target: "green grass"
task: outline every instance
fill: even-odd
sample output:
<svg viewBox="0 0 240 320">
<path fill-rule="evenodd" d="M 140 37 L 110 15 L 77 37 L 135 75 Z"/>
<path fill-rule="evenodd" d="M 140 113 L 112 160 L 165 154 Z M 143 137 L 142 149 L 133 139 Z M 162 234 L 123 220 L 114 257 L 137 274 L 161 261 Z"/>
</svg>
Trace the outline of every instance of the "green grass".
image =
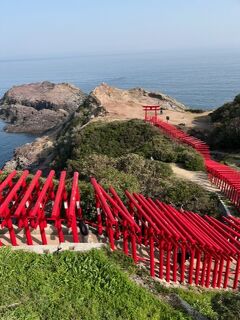
<svg viewBox="0 0 240 320">
<path fill-rule="evenodd" d="M 240 296 L 239 292 L 233 292 L 214 290 L 209 290 L 202 288 L 198 287 L 178 288 L 167 288 L 156 282 L 154 286 L 157 292 L 167 295 L 174 293 L 178 295 L 196 310 L 209 319 L 214 320 L 235 320 L 240 319 Z"/>
<path fill-rule="evenodd" d="M 184 288 L 171 288 L 171 289 L 163 287 L 160 283 L 155 283 L 155 288 L 158 292 L 163 293 L 167 295 L 174 293 L 181 297 L 184 300 L 191 306 L 196 310 L 202 314 L 210 319 L 215 320 L 219 319 L 218 317 L 218 313 L 213 309 L 212 304 L 212 300 L 216 294 L 216 291 L 207 290 L 199 288 L 190 287 L 186 289 Z"/>
<path fill-rule="evenodd" d="M 145 271 L 134 265 L 132 259 L 125 256 L 121 251 L 99 250 L 93 250 L 87 253 L 67 252 L 40 255 L 19 251 L 12 251 L 7 248 L 0 248 L 0 278 L 1 282 L 0 299 L 0 319 L 30 319 L 47 319 L 62 320 L 67 319 L 98 320 L 107 319 L 111 320 L 120 319 L 124 320 L 167 319 L 171 320 L 180 319 L 191 319 L 179 306 L 171 305 L 171 295 L 176 294 L 209 319 L 214 320 L 229 320 L 240 319 L 240 297 L 239 293 L 228 292 L 190 287 L 182 288 L 168 288 L 149 277 Z M 145 286 L 138 285 L 131 277 L 140 279 Z"/>
<path fill-rule="evenodd" d="M 50 255 L 40 255 L 18 251 L 12 252 L 8 249 L 2 248 L 0 252 L 0 278 L 1 282 L 0 299 L 0 319 L 55 319 L 83 319 L 87 320 L 120 319 L 124 320 L 129 319 L 189 319 L 185 315 L 164 302 L 159 300 L 152 294 L 129 279 L 128 274 L 122 271 L 114 261 L 108 257 L 104 251 L 98 251 L 94 250 L 87 253 L 66 252 Z M 13 303 L 20 303 L 17 307 L 6 307 Z"/>
</svg>

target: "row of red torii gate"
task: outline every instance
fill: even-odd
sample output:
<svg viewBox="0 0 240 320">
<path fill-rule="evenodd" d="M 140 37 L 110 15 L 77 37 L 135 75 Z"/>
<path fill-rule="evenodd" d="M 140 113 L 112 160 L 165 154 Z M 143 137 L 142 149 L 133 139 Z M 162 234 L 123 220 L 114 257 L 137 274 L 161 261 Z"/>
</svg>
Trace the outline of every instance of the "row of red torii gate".
<svg viewBox="0 0 240 320">
<path fill-rule="evenodd" d="M 126 190 L 124 199 L 120 198 L 116 191 L 111 186 L 107 191 L 92 177 L 91 182 L 95 196 L 95 204 L 91 214 L 95 213 L 95 218 L 87 220 L 88 212 L 83 212 L 81 208 L 81 191 L 79 187 L 79 173 L 75 172 L 72 181 L 71 187 L 66 189 L 66 171 L 61 172 L 59 179 L 55 180 L 55 173 L 52 169 L 46 179 L 41 179 L 42 173 L 39 169 L 33 177 L 27 170 L 20 173 L 15 171 L 7 174 L 0 171 L 0 219 L 2 229 L 0 235 L 0 245 L 4 245 L 4 240 L 7 236 L 12 246 L 17 246 L 19 241 L 18 234 L 19 230 L 23 230 L 25 237 L 25 245 L 34 245 L 34 229 L 39 231 L 41 244 L 48 245 L 48 238 L 46 234 L 49 227 L 54 228 L 59 244 L 67 240 L 76 244 L 81 241 L 81 234 L 87 234 L 86 224 L 101 238 L 108 242 L 112 250 L 119 248 L 127 255 L 131 255 L 134 261 L 145 265 L 151 275 L 167 281 L 186 283 L 215 288 L 231 288 L 235 290 L 239 288 L 240 254 L 240 220 L 233 216 L 223 217 L 221 221 L 209 216 L 202 217 L 195 213 L 177 209 L 159 200 L 153 200 L 140 194 L 131 194 Z M 199 140 L 190 136 L 166 122 L 161 121 L 157 115 L 149 116 L 147 111 L 145 119 L 162 130 L 172 138 L 192 146 L 204 157 L 207 171 L 212 182 L 217 185 L 234 204 L 239 208 L 239 194 L 238 173 L 228 167 L 211 160 L 208 146 Z M 65 232 L 66 228 L 68 232 L 67 237 Z"/>
</svg>

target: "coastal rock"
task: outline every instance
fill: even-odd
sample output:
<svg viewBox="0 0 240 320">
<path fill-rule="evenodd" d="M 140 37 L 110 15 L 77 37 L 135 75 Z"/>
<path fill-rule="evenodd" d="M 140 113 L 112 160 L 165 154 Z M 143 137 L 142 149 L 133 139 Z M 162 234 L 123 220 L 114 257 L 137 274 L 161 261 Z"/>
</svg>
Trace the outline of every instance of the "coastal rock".
<svg viewBox="0 0 240 320">
<path fill-rule="evenodd" d="M 105 110 L 94 96 L 89 95 L 75 112 L 65 121 L 54 127 L 54 129 L 30 143 L 28 143 L 16 149 L 14 153 L 13 158 L 4 165 L 3 170 L 7 171 L 28 169 L 33 173 L 40 169 L 46 174 L 48 173 L 53 162 L 55 154 L 56 143 L 61 139 L 63 133 L 67 133 L 69 140 L 69 144 L 73 143 L 71 136 L 75 132 L 80 130 L 87 124 L 95 119 L 104 118 L 106 114 Z M 62 150 L 65 155 L 67 150 Z"/>
<path fill-rule="evenodd" d="M 51 99 L 52 104 L 49 104 L 49 109 L 42 108 L 42 103 L 38 104 L 36 97 L 39 95 L 38 92 L 34 99 L 29 92 L 26 96 L 18 93 L 20 87 L 14 87 L 17 91 L 16 95 L 13 95 L 11 89 L 3 98 L 4 103 L 1 107 L 6 109 L 3 114 L 9 120 L 16 114 L 15 118 L 12 120 L 13 124 L 9 124 L 8 128 L 18 131 L 22 128 L 26 130 L 26 126 L 30 127 L 32 133 L 33 131 L 30 121 L 34 121 L 35 131 L 40 125 L 39 132 L 42 127 L 42 122 L 45 128 L 55 128 L 49 132 L 34 141 L 16 149 L 14 155 L 13 159 L 6 163 L 4 170 L 11 170 L 16 169 L 21 170 L 26 168 L 33 172 L 40 168 L 46 172 L 48 171 L 51 164 L 54 164 L 54 151 L 57 145 L 61 145 L 66 146 L 66 142 L 61 143 L 61 139 L 67 139 L 67 145 L 71 145 L 75 141 L 71 138 L 90 122 L 99 120 L 106 121 L 122 120 L 135 118 L 142 119 L 144 115 L 141 105 L 161 105 L 164 109 L 173 110 L 180 115 L 189 114 L 183 111 L 187 108 L 182 104 L 171 98 L 163 94 L 150 92 L 140 88 L 128 90 L 123 90 L 111 87 L 106 84 L 101 84 L 92 91 L 88 96 L 80 95 L 76 103 L 68 104 L 63 104 L 64 96 L 58 98 L 57 103 L 53 104 L 53 99 Z M 51 88 L 52 84 L 44 84 L 26 85 L 35 88 L 29 91 L 36 92 L 36 87 L 40 88 L 44 87 Z M 74 88 L 73 91 L 80 90 L 65 84 L 55 86 Z M 64 146 L 62 151 L 63 157 L 68 155 Z M 65 101 L 72 101 L 67 95 Z M 69 110 L 69 105 L 74 106 Z M 47 125 L 43 123 L 46 119 Z M 72 116 L 68 116 L 70 111 Z M 66 115 L 62 116 L 65 111 Z M 11 97 L 14 96 L 15 100 Z"/>
<path fill-rule="evenodd" d="M 112 87 L 104 83 L 94 89 L 91 93 L 100 103 L 105 109 L 108 113 L 109 116 L 115 117 L 118 119 L 143 118 L 144 114 L 142 108 L 143 105 L 160 105 L 163 109 L 170 110 L 180 112 L 184 112 L 187 108 L 186 106 L 172 98 L 164 94 L 160 93 L 150 92 L 145 90 L 141 88 L 136 88 L 128 90 L 125 90 Z"/>
<path fill-rule="evenodd" d="M 48 168 L 49 171 L 49 166 L 53 156 L 54 147 L 54 143 L 56 139 L 56 134 L 55 133 L 43 136 L 38 138 L 34 141 L 32 143 L 28 143 L 20 147 L 15 149 L 13 158 L 4 164 L 3 170 L 8 171 L 28 169 L 34 172 L 40 169 L 44 171 Z"/>
<path fill-rule="evenodd" d="M 86 96 L 81 90 L 74 86 L 66 83 L 55 84 L 45 81 L 46 82 L 27 84 L 19 86 L 15 86 L 8 90 L 0 101 L 0 117 L 8 123 L 6 129 L 7 131 L 12 132 L 41 133 L 53 128 L 57 125 L 64 121 L 75 111 L 76 111 L 83 102 Z"/>
</svg>

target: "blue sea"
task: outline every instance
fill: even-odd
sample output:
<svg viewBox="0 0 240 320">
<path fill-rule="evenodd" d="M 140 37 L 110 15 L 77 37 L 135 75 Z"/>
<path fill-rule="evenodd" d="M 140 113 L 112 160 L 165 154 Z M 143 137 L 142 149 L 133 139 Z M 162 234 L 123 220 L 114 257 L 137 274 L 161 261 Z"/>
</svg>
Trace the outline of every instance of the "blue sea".
<svg viewBox="0 0 240 320">
<path fill-rule="evenodd" d="M 192 108 L 212 109 L 221 106 L 224 102 L 232 100 L 234 96 L 240 92 L 240 51 L 228 52 L 218 51 L 206 52 L 171 52 L 127 54 L 97 55 L 92 54 L 75 56 L 7 59 L 0 59 L 0 98 L 11 86 L 46 80 L 54 82 L 68 82 L 77 86 L 87 93 L 103 82 L 116 87 L 129 89 L 135 87 L 142 87 L 148 90 L 159 91 L 169 95 Z M 0 121 L 0 168 L 7 159 L 11 158 L 14 148 L 26 142 L 33 140 L 33 136 L 18 134 L 8 134 L 3 131 L 3 123 Z"/>
</svg>

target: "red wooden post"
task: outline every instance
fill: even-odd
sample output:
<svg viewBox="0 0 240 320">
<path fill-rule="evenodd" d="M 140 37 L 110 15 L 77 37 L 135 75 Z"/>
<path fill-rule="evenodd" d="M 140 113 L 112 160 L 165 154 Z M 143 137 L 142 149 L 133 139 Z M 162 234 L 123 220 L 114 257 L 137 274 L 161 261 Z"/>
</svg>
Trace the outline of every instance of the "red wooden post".
<svg viewBox="0 0 240 320">
<path fill-rule="evenodd" d="M 64 172 L 61 172 L 60 178 L 56 195 L 52 211 L 52 215 L 51 218 L 55 220 L 55 226 L 57 230 L 58 234 L 59 242 L 60 243 L 64 242 L 64 236 L 62 228 L 60 213 L 62 206 L 62 202 L 64 202 L 65 210 L 67 210 L 67 194 L 65 189 L 65 185 L 66 171 L 62 171 Z"/>
<path fill-rule="evenodd" d="M 123 250 L 126 255 L 128 255 L 128 236 L 127 223 L 125 219 L 123 222 Z"/>
<path fill-rule="evenodd" d="M 171 245 L 169 242 L 167 245 L 167 249 L 166 264 L 166 281 L 169 282 L 170 280 L 170 269 L 171 263 L 170 265 L 171 253 Z"/>
<path fill-rule="evenodd" d="M 173 281 L 176 282 L 177 280 L 177 271 L 178 265 L 177 260 L 178 246 L 176 245 L 174 245 L 173 256 Z"/>
<path fill-rule="evenodd" d="M 220 260 L 219 270 L 218 274 L 217 287 L 220 287 L 221 286 L 222 276 L 224 263 L 224 259 L 222 256 Z"/>
<path fill-rule="evenodd" d="M 77 203 L 75 202 L 77 201 L 78 181 L 79 173 L 75 171 L 73 179 L 71 194 L 70 199 L 69 209 L 68 211 L 69 221 L 71 226 L 73 239 L 73 242 L 78 243 L 79 243 L 78 231 L 77 227 L 76 212 L 77 206 L 76 208 Z"/>
<path fill-rule="evenodd" d="M 153 278 L 155 275 L 155 270 L 154 253 L 154 243 L 153 232 L 152 228 L 150 228 L 149 233 L 149 238 L 150 254 L 150 274 Z"/>
<path fill-rule="evenodd" d="M 136 236 L 134 232 L 132 232 L 131 237 L 132 254 L 132 257 L 135 263 L 137 263 L 138 259 L 137 256 L 136 241 Z"/>
<path fill-rule="evenodd" d="M 198 285 L 199 281 L 200 264 L 201 260 L 201 253 L 198 249 L 197 252 L 197 260 L 196 264 L 195 277 L 195 284 Z"/>
<path fill-rule="evenodd" d="M 114 238 L 114 234 L 112 225 L 108 222 L 107 223 L 107 231 L 109 239 L 110 248 L 113 250 L 115 250 Z"/>
<path fill-rule="evenodd" d="M 33 178 L 20 202 L 17 206 L 14 215 L 18 220 L 18 225 L 21 229 L 23 227 L 25 230 L 25 234 L 27 242 L 28 245 L 32 245 L 33 243 L 30 230 L 29 225 L 28 217 L 29 205 L 33 197 L 34 192 L 36 192 L 36 190 L 39 190 L 39 178 L 41 177 L 42 171 L 38 170 Z"/>
<path fill-rule="evenodd" d="M 186 247 L 184 243 L 181 247 L 182 252 L 181 259 L 181 271 L 180 282 L 184 282 L 185 278 L 185 267 L 186 251 Z"/>
<path fill-rule="evenodd" d="M 164 243 L 163 239 L 160 239 L 159 246 L 159 278 L 162 279 L 163 279 L 163 267 L 164 251 Z"/>
<path fill-rule="evenodd" d="M 45 228 L 47 224 L 46 219 L 44 215 L 44 207 L 46 203 L 47 200 L 51 198 L 49 197 L 52 196 L 53 190 L 53 178 L 55 174 L 55 170 L 51 170 L 46 180 L 42 189 L 39 193 L 37 200 L 33 208 L 29 213 L 29 218 L 35 220 L 34 227 L 40 226 L 39 227 L 42 241 L 42 244 L 47 244 L 47 240 L 45 232 Z"/>
<path fill-rule="evenodd" d="M 234 290 L 237 289 L 238 285 L 239 272 L 240 268 L 240 254 L 238 254 L 237 262 L 235 270 L 235 274 L 233 288 Z"/>
<path fill-rule="evenodd" d="M 206 279 L 206 283 L 205 284 L 208 289 L 210 282 L 210 277 L 212 262 L 212 256 L 210 253 L 209 255 L 207 269 Z"/>
<path fill-rule="evenodd" d="M 215 258 L 214 267 L 212 281 L 212 287 L 215 288 L 216 286 L 218 270 L 219 262 L 218 258 Z"/>
<path fill-rule="evenodd" d="M 230 268 L 230 263 L 231 261 L 228 257 L 225 270 L 224 284 L 223 287 L 226 288 L 227 288 L 229 278 Z"/>
<path fill-rule="evenodd" d="M 189 276 L 188 280 L 189 284 L 192 284 L 193 274 L 194 263 L 195 253 L 195 248 L 193 248 L 195 247 L 191 248 L 190 263 L 189 268 Z"/>
<path fill-rule="evenodd" d="M 22 188 L 26 186 L 26 179 L 29 173 L 26 169 L 21 176 L 12 189 L 11 189 L 2 203 L 0 207 L 0 216 L 3 219 L 2 226 L 6 225 L 7 229 L 8 228 L 12 245 L 15 246 L 17 245 L 16 237 L 13 226 L 11 216 L 11 211 L 9 207 L 10 203 L 16 199 L 16 196 L 19 191 Z M 1 189 L 3 190 L 7 185 L 12 184 L 12 177 L 10 174 L 11 178 L 9 179 L 7 178 L 1 185 Z"/>
</svg>

